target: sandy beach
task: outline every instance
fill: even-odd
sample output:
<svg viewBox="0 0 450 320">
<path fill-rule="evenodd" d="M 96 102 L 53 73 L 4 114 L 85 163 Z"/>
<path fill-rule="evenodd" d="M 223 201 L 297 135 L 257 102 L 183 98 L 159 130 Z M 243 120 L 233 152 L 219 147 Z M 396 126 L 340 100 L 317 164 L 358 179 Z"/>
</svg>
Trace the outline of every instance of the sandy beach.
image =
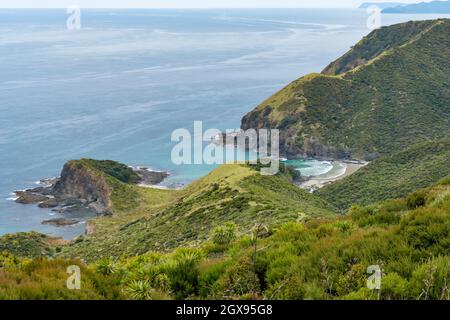
<svg viewBox="0 0 450 320">
<path fill-rule="evenodd" d="M 364 162 L 358 163 L 342 161 L 332 161 L 333 168 L 326 173 L 318 176 L 312 177 L 306 181 L 299 184 L 299 187 L 305 189 L 313 191 L 321 188 L 332 182 L 340 180 L 352 174 L 369 163 Z"/>
</svg>

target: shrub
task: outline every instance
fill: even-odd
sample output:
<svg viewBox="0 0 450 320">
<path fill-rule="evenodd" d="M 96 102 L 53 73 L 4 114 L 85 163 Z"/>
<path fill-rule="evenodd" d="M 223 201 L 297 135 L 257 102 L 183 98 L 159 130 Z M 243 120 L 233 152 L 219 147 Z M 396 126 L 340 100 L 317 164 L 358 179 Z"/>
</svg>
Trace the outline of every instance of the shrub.
<svg viewBox="0 0 450 320">
<path fill-rule="evenodd" d="M 416 192 L 407 197 L 407 205 L 408 209 L 412 210 L 417 208 L 425 206 L 426 202 L 426 193 L 423 191 L 419 191 L 417 192 Z"/>
<path fill-rule="evenodd" d="M 220 226 L 219 226 L 213 229 L 212 234 L 212 239 L 214 244 L 219 245 L 227 245 L 231 243 L 232 241 L 236 239 L 236 231 L 237 227 L 234 223 L 230 222 L 229 222 L 224 225 Z"/>
</svg>

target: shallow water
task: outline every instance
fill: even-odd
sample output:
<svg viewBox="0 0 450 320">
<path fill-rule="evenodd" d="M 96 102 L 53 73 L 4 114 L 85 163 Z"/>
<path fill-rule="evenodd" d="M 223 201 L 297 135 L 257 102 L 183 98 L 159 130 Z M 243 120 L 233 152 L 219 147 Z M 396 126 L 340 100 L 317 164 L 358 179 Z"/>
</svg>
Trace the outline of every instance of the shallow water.
<svg viewBox="0 0 450 320">
<path fill-rule="evenodd" d="M 0 233 L 35 230 L 71 238 L 83 232 L 84 224 L 60 228 L 40 225 L 42 220 L 59 217 L 49 210 L 15 204 L 11 199 L 11 191 L 33 187 L 36 180 L 58 175 L 66 160 L 84 157 L 118 160 L 130 165 L 139 165 L 172 172 L 168 183 L 185 184 L 209 172 L 215 166 L 195 165 L 178 167 L 171 163 L 170 154 L 173 144 L 170 139 L 171 132 L 178 128 L 192 129 L 193 121 L 202 119 L 205 128 L 230 129 L 239 127 L 241 117 L 266 98 L 299 76 L 321 70 L 367 33 L 365 10 L 100 10 L 82 11 L 82 30 L 66 31 L 66 10 L 0 10 L 0 193 Z M 423 17 L 392 15 L 383 19 L 384 25 Z M 323 170 L 318 166 L 306 170 Z"/>
</svg>

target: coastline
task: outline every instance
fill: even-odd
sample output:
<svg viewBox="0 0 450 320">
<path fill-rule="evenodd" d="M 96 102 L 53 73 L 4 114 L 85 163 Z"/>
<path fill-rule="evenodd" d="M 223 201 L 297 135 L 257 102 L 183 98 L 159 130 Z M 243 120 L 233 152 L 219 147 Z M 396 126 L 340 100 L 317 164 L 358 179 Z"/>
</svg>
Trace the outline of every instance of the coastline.
<svg viewBox="0 0 450 320">
<path fill-rule="evenodd" d="M 342 179 L 354 173 L 361 168 L 367 165 L 369 162 L 363 162 L 343 161 L 335 160 L 331 162 L 333 166 L 333 168 L 327 172 L 321 175 L 316 176 L 307 178 L 307 180 L 300 183 L 297 185 L 301 188 L 313 192 L 331 183 Z"/>
</svg>

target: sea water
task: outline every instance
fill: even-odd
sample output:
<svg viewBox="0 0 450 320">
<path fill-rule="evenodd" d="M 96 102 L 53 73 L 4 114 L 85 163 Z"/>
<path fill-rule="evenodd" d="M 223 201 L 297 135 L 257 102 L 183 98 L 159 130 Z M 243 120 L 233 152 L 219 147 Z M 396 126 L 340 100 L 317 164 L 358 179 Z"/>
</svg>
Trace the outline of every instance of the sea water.
<svg viewBox="0 0 450 320">
<path fill-rule="evenodd" d="M 186 184 L 212 170 L 215 166 L 199 165 L 174 166 L 169 157 L 174 144 L 170 138 L 173 130 L 180 128 L 192 130 L 194 121 L 203 121 L 204 128 L 229 129 L 239 128 L 242 116 L 266 98 L 293 80 L 307 73 L 320 71 L 330 62 L 344 53 L 363 36 L 370 32 L 366 23 L 368 16 L 365 10 L 272 10 L 82 10 L 81 30 L 66 30 L 66 10 L 0 10 L 0 234 L 32 230 L 72 238 L 84 232 L 84 224 L 60 228 L 41 225 L 42 220 L 60 217 L 57 213 L 31 205 L 25 206 L 14 203 L 13 191 L 33 187 L 38 179 L 57 176 L 66 160 L 86 157 L 117 160 L 130 165 L 138 165 L 169 171 L 173 174 L 166 183 Z M 384 15 L 381 21 L 385 24 L 436 16 Z M 313 174 L 328 169 L 323 162 L 300 162 L 299 168 Z"/>
</svg>

